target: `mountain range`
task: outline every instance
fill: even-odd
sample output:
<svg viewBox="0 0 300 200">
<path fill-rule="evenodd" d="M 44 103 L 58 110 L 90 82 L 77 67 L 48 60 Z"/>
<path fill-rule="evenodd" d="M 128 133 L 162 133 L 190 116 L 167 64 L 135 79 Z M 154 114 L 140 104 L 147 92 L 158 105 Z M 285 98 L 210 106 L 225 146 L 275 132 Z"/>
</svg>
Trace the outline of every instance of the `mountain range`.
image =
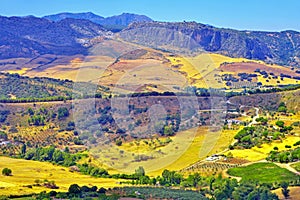
<svg viewBox="0 0 300 200">
<path fill-rule="evenodd" d="M 48 19 L 52 21 L 59 21 L 67 18 L 78 19 L 84 19 L 89 20 L 97 24 L 99 24 L 109 29 L 115 30 L 119 30 L 126 27 L 127 26 L 131 23 L 134 22 L 148 22 L 153 21 L 152 19 L 144 15 L 140 15 L 128 13 L 122 13 L 121 15 L 117 15 L 109 17 L 103 17 L 95 14 L 91 12 L 83 13 L 70 13 L 64 12 L 66 13 L 62 13 L 51 15 L 45 16 L 42 18 Z"/>
<path fill-rule="evenodd" d="M 137 43 L 144 46 L 148 46 L 173 52 L 209 52 L 216 53 L 232 57 L 241 57 L 251 59 L 260 60 L 270 63 L 293 66 L 297 67 L 300 66 L 300 33 L 295 31 L 270 32 L 256 31 L 241 31 L 223 28 L 217 28 L 212 26 L 194 22 L 157 22 L 144 15 L 139 15 L 124 13 L 118 16 L 109 17 L 105 18 L 91 13 L 61 13 L 59 14 L 46 16 L 41 18 L 31 16 L 25 17 L 0 17 L 0 59 L 25 57 L 29 58 L 45 54 L 70 55 L 81 54 L 85 55 L 91 46 L 88 41 L 94 38 L 100 38 L 113 39 L 118 38 L 133 43 Z"/>
</svg>

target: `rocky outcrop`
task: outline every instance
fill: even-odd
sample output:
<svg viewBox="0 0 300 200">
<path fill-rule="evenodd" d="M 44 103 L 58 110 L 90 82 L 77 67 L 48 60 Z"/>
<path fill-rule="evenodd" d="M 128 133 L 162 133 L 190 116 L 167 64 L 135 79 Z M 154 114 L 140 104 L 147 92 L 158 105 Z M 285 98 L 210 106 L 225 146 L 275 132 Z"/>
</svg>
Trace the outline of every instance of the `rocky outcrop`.
<svg viewBox="0 0 300 200">
<path fill-rule="evenodd" d="M 120 37 L 128 41 L 144 45 L 167 50 L 172 51 L 186 52 L 191 51 L 204 51 L 218 53 L 234 57 L 242 57 L 250 59 L 262 60 L 271 63 L 275 63 L 285 65 L 299 66 L 300 42 L 300 33 L 295 31 L 273 32 L 245 31 L 240 31 L 229 29 L 216 28 L 211 26 L 193 22 L 182 22 L 178 23 L 160 22 L 148 22 L 146 23 L 134 23 L 119 33 Z"/>
</svg>

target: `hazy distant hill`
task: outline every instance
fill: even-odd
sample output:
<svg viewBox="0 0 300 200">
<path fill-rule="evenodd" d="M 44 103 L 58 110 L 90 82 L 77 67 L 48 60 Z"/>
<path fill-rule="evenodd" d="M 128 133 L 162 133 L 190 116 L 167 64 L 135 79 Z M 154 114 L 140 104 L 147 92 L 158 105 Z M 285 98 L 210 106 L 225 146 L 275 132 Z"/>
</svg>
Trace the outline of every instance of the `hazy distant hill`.
<svg viewBox="0 0 300 200">
<path fill-rule="evenodd" d="M 233 57 L 244 57 L 244 58 L 261 60 L 272 63 L 275 63 L 283 65 L 292 65 L 299 66 L 300 62 L 300 33 L 295 31 L 271 32 L 249 31 L 241 31 L 229 29 L 218 28 L 194 22 L 181 22 L 177 23 L 163 22 L 148 22 L 146 23 L 134 23 L 120 33 L 120 36 L 127 41 L 132 41 L 140 44 L 169 50 L 180 49 L 184 51 L 193 51 L 200 49 L 210 52 L 214 52 Z"/>
<path fill-rule="evenodd" d="M 51 15 L 50 15 L 43 17 L 52 21 L 59 21 L 67 18 L 80 19 L 85 19 L 104 26 L 110 28 L 123 28 L 129 25 L 130 23 L 135 22 L 146 22 L 153 21 L 152 19 L 144 15 L 140 15 L 128 13 L 122 13 L 121 15 L 117 15 L 105 18 L 101 16 L 95 14 L 91 12 L 86 12 L 88 13 L 62 13 Z"/>
<path fill-rule="evenodd" d="M 87 20 L 77 19 L 65 19 L 57 22 L 53 22 L 46 19 L 38 18 L 30 16 L 31 17 L 0 17 L 0 37 L 0 58 L 33 57 L 37 55 L 46 54 L 46 53 L 51 54 L 70 55 L 79 53 L 84 54 L 88 49 L 82 45 L 85 39 L 92 38 L 105 35 L 107 31 L 102 26 Z"/>
<path fill-rule="evenodd" d="M 84 19 L 89 20 L 95 23 L 99 23 L 98 24 L 104 19 L 104 17 L 97 15 L 91 12 L 83 13 L 75 13 L 63 12 L 65 13 L 61 13 L 50 15 L 44 16 L 43 18 L 53 21 L 59 21 L 67 18 L 78 19 Z"/>
</svg>

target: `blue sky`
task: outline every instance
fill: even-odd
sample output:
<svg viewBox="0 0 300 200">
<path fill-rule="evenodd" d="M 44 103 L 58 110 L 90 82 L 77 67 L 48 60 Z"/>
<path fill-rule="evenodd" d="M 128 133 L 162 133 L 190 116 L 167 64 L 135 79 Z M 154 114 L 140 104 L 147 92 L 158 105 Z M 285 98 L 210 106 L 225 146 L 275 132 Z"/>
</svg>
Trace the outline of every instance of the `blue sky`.
<svg viewBox="0 0 300 200">
<path fill-rule="evenodd" d="M 266 30 L 270 31 L 291 30 L 296 30 L 300 31 L 300 0 L 208 0 L 120 0 L 0 0 L 0 15 L 9 16 L 21 16 L 30 15 L 41 16 L 61 12 L 86 12 L 90 11 L 105 17 L 120 14 L 124 12 L 144 14 L 155 20 L 162 21 L 195 21 L 220 27 L 233 28 L 243 30 Z"/>
</svg>

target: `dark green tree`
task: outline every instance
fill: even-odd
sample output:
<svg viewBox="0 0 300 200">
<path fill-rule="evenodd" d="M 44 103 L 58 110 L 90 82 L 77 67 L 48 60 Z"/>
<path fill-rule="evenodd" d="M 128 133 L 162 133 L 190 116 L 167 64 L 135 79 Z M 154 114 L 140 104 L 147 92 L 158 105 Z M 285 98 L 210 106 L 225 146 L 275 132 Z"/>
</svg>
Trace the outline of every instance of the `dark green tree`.
<svg viewBox="0 0 300 200">
<path fill-rule="evenodd" d="M 23 144 L 21 148 L 21 154 L 24 155 L 26 154 L 26 144 Z"/>
<path fill-rule="evenodd" d="M 73 195 L 77 195 L 81 193 L 81 189 L 79 185 L 77 184 L 74 184 L 70 185 L 70 186 L 68 190 L 69 193 Z"/>
<path fill-rule="evenodd" d="M 287 199 L 289 196 L 289 192 L 291 191 L 287 188 L 289 187 L 289 183 L 287 182 L 282 182 L 280 185 L 282 189 L 281 191 L 282 191 L 283 196 Z"/>
<path fill-rule="evenodd" d="M 2 175 L 7 176 L 11 176 L 12 174 L 12 170 L 8 168 L 4 168 L 2 171 Z"/>
<path fill-rule="evenodd" d="M 139 166 L 135 171 L 135 173 L 138 177 L 145 176 L 145 171 L 143 167 L 141 166 Z"/>
<path fill-rule="evenodd" d="M 280 120 L 278 121 L 276 121 L 276 125 L 281 128 L 285 127 L 284 126 L 284 122 Z"/>
<path fill-rule="evenodd" d="M 59 120 L 60 119 L 61 119 L 69 116 L 69 112 L 67 108 L 66 107 L 62 107 L 58 109 L 58 116 L 57 114 Z"/>
</svg>

